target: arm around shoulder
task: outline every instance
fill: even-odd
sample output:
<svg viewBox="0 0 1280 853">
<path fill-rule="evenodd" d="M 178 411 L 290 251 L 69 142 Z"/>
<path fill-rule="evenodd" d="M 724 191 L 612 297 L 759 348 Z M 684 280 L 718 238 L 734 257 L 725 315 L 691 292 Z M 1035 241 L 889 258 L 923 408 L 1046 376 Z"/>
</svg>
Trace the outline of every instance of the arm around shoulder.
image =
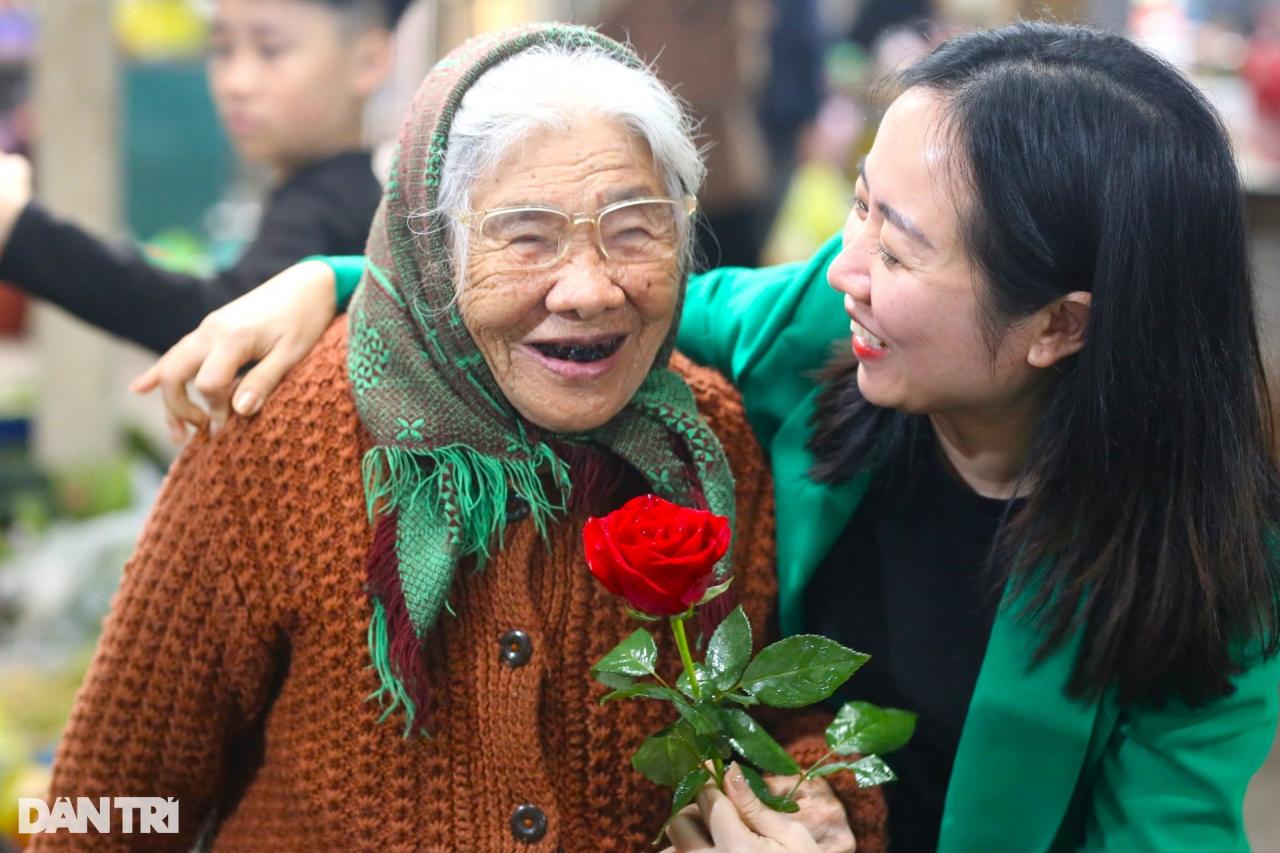
<svg viewBox="0 0 1280 853">
<path fill-rule="evenodd" d="M 327 257 L 317 256 L 306 260 L 318 260 L 323 262 L 328 266 L 334 275 L 336 304 L 339 312 L 345 312 L 352 296 L 364 272 L 366 265 L 366 258 L 362 255 L 354 256 L 331 256 Z"/>
<path fill-rule="evenodd" d="M 813 374 L 827 362 L 834 342 L 847 333 L 848 323 L 840 298 L 826 283 L 826 270 L 841 248 L 839 236 L 827 242 L 809 261 L 760 269 L 725 268 L 694 276 L 689 282 L 679 328 L 677 347 L 695 361 L 713 367 L 729 378 L 742 394 L 747 415 L 760 441 L 767 447 L 778 427 L 817 383 Z"/>
</svg>

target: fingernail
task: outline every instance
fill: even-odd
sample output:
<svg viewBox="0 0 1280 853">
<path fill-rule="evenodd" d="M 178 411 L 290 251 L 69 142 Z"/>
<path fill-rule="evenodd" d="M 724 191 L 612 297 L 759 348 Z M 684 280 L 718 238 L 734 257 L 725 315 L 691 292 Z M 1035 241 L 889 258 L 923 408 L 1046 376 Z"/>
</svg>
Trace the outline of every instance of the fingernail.
<svg viewBox="0 0 1280 853">
<path fill-rule="evenodd" d="M 247 416 L 257 413 L 260 403 L 257 394 L 250 390 L 246 390 L 239 393 L 235 398 L 233 405 L 235 409 L 239 414 Z"/>
<path fill-rule="evenodd" d="M 224 421 L 220 418 L 216 418 L 211 418 L 209 425 L 211 436 L 216 436 L 222 428 Z"/>
</svg>

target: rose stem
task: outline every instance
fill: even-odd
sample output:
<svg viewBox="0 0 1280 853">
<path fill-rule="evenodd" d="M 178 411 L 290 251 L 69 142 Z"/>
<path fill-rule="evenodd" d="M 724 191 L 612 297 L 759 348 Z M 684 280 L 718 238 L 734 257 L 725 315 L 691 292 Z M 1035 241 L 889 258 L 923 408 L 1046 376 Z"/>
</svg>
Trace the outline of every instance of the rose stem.
<svg viewBox="0 0 1280 853">
<path fill-rule="evenodd" d="M 786 798 L 793 799 L 796 793 L 803 782 L 810 778 L 812 773 L 828 758 L 835 754 L 835 749 L 830 750 L 811 765 L 808 769 L 801 773 L 791 790 L 787 793 Z"/>
<path fill-rule="evenodd" d="M 684 626 L 684 622 L 687 614 L 683 614 L 679 616 L 670 617 L 670 621 L 684 668 L 690 683 L 690 689 L 695 701 L 699 701 L 701 697 L 701 688 L 694 667 Z M 718 756 L 713 756 L 712 760 L 717 786 L 723 790 L 724 786 L 723 778 L 724 774 L 723 760 Z"/>
<path fill-rule="evenodd" d="M 689 680 L 692 694 L 695 701 L 699 701 L 701 697 L 701 689 L 695 671 L 684 626 L 685 615 L 670 617 L 671 623 L 684 668 Z"/>
</svg>

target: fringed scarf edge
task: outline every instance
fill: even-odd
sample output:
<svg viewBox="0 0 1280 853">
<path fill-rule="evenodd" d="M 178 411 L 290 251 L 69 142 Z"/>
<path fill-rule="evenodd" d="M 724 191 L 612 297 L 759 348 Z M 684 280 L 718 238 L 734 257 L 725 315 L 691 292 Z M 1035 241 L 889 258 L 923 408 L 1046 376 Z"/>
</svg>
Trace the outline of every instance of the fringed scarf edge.
<svg viewBox="0 0 1280 853">
<path fill-rule="evenodd" d="M 366 592 L 373 607 L 367 634 L 369 655 L 380 685 L 365 700 L 378 702 L 383 709 L 379 723 L 400 708 L 406 714 L 405 737 L 409 737 L 432 698 L 422 645 L 439 612 L 412 614 L 404 592 L 398 542 L 400 512 L 412 512 L 425 500 L 429 514 L 447 526 L 450 554 L 445 558 L 452 563 L 465 556 L 475 556 L 478 571 L 490 556 L 495 540 L 500 548 L 506 527 L 507 506 L 513 491 L 529 504 L 531 518 L 542 538 L 557 514 L 563 512 L 570 493 L 568 467 L 547 444 L 537 444 L 523 459 L 494 459 L 462 444 L 424 450 L 380 446 L 369 449 L 361 463 L 369 520 L 376 527 L 366 561 Z M 541 476 L 544 468 L 550 473 L 549 483 Z"/>
</svg>

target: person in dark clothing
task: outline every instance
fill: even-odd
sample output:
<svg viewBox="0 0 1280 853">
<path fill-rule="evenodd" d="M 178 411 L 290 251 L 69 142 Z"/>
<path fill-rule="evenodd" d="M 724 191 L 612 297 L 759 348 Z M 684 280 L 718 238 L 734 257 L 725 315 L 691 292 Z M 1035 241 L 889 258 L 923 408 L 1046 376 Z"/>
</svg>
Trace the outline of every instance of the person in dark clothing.
<svg viewBox="0 0 1280 853">
<path fill-rule="evenodd" d="M 367 150 L 362 150 L 361 125 L 364 102 L 384 82 L 391 65 L 391 31 L 409 0 L 217 0 L 209 58 L 210 88 L 220 117 L 240 157 L 270 168 L 276 185 L 264 209 L 257 235 L 234 266 L 209 278 L 173 273 L 151 265 L 138 251 L 107 244 L 77 226 L 57 219 L 32 198 L 30 168 L 25 159 L 12 154 L 0 163 L 0 278 L 113 334 L 162 353 L 195 328 L 205 316 L 300 259 L 312 254 L 362 251 L 381 193 Z"/>
<path fill-rule="evenodd" d="M 1025 505 L 1025 498 L 991 498 L 974 491 L 950 468 L 931 429 L 922 429 L 912 442 L 919 469 L 914 476 L 890 470 L 870 487 L 864 500 L 813 575 L 804 595 L 807 629 L 870 655 L 870 661 L 827 703 L 833 711 L 848 701 L 865 701 L 917 711 L 923 721 L 907 744 L 889 758 L 899 779 L 884 789 L 889 808 L 889 829 L 895 850 L 936 851 L 946 794 L 967 711 L 983 661 L 996 611 L 987 564 L 988 553 L 1004 518 Z M 948 638 L 942 649 L 938 637 Z"/>
<path fill-rule="evenodd" d="M 772 0 L 773 15 L 768 38 L 769 44 L 770 72 L 763 85 L 758 111 L 773 170 L 773 184 L 767 221 L 772 220 L 796 164 L 797 143 L 802 131 L 814 121 L 822 104 L 824 89 L 822 61 L 824 46 L 817 0 Z"/>
<path fill-rule="evenodd" d="M 342 153 L 302 170 L 277 188 L 266 205 L 258 234 L 234 265 L 208 278 L 168 271 L 154 266 L 138 251 L 104 242 L 75 225 L 57 219 L 37 202 L 28 203 L 19 215 L 0 260 L 0 280 L 8 281 L 100 328 L 161 353 L 197 326 L 203 316 L 254 288 L 260 282 L 308 255 L 334 251 L 361 251 L 381 193 L 367 151 Z"/>
</svg>

